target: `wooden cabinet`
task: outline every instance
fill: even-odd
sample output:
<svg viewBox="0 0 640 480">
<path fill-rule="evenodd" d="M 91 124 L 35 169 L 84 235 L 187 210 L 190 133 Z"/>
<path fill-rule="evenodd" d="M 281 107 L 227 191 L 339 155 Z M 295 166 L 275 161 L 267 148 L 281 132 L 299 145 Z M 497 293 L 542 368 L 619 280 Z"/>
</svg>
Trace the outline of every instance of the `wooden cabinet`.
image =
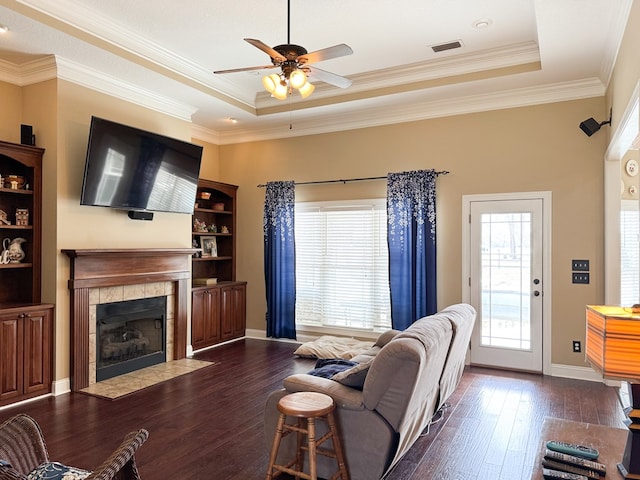
<svg viewBox="0 0 640 480">
<path fill-rule="evenodd" d="M 53 350 L 53 305 L 35 305 L 30 307 L 7 309 L 0 312 L 0 406 L 51 392 Z"/>
<path fill-rule="evenodd" d="M 221 342 L 245 336 L 246 310 L 246 282 L 223 282 L 217 285 L 208 287 L 194 287 L 192 291 L 192 326 L 191 330 L 192 346 L 194 350 L 208 347 Z"/>
<path fill-rule="evenodd" d="M 192 291 L 192 348 L 198 349 L 213 345 L 220 342 L 220 310 L 219 306 L 220 288 L 199 288 Z"/>
<path fill-rule="evenodd" d="M 208 180 L 200 180 L 198 189 L 192 229 L 193 246 L 203 250 L 193 258 L 192 271 L 193 276 L 191 342 L 194 350 L 208 347 L 221 342 L 244 336 L 246 321 L 246 282 L 236 282 L 236 200 L 237 186 Z M 198 285 L 195 279 L 211 279 L 216 278 L 216 285 Z"/>
<path fill-rule="evenodd" d="M 53 348 L 53 305 L 41 303 L 41 252 L 42 158 L 45 150 L 37 147 L 0 141 L 0 224 L 0 406 L 51 392 Z"/>
<path fill-rule="evenodd" d="M 241 337 L 245 335 L 246 313 L 246 283 L 238 283 L 231 285 L 221 287 L 220 292 L 221 335 L 223 340 Z"/>
</svg>

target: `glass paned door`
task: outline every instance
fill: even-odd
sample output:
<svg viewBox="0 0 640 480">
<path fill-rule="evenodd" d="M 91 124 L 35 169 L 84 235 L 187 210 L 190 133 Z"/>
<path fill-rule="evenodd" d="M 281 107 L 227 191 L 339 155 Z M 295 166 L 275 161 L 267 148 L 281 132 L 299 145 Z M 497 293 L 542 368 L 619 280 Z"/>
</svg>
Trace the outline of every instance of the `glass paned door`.
<svg viewBox="0 0 640 480">
<path fill-rule="evenodd" d="M 479 312 L 472 342 L 471 361 L 475 364 L 503 367 L 532 371 L 542 371 L 542 199 L 483 201 L 471 202 L 470 229 L 470 278 L 471 302 Z"/>
</svg>

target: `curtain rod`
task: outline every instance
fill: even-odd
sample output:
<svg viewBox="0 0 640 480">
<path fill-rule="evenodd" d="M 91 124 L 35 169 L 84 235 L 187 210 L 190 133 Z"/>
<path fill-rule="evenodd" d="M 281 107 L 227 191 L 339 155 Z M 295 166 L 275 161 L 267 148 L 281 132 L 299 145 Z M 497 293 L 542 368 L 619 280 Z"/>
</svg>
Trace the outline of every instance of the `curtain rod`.
<svg viewBox="0 0 640 480">
<path fill-rule="evenodd" d="M 341 183 L 345 184 L 349 182 L 367 181 L 388 179 L 387 176 L 380 176 L 378 177 L 366 177 L 362 178 L 340 179 L 330 180 L 316 181 L 298 182 L 294 182 L 294 185 L 316 185 L 320 184 Z M 436 176 L 449 174 L 449 171 L 444 170 L 435 172 Z M 256 187 L 261 188 L 266 187 L 266 184 L 260 184 Z"/>
</svg>

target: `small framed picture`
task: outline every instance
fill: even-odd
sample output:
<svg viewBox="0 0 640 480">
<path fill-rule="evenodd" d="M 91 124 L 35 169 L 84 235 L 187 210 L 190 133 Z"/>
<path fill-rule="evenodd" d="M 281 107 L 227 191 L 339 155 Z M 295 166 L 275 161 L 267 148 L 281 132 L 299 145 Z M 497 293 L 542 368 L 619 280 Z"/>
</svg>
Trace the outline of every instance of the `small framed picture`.
<svg viewBox="0 0 640 480">
<path fill-rule="evenodd" d="M 202 257 L 218 257 L 217 246 L 217 240 L 215 236 L 202 236 L 200 240 L 201 244 L 202 252 Z"/>
</svg>

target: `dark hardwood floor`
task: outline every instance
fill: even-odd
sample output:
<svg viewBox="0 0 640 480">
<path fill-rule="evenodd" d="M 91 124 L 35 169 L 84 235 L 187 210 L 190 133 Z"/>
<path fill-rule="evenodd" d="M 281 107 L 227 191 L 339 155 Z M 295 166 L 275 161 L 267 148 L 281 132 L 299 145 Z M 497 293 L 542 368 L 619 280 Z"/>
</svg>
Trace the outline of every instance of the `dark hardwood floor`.
<svg viewBox="0 0 640 480">
<path fill-rule="evenodd" d="M 0 422 L 21 411 L 34 417 L 42 427 L 52 459 L 88 469 L 101 463 L 117 446 L 127 432 L 143 427 L 149 430 L 151 436 L 136 455 L 141 475 L 144 480 L 175 479 L 209 480 L 214 479 L 264 479 L 268 459 L 267 448 L 262 429 L 263 411 L 267 395 L 281 386 L 283 378 L 290 374 L 309 371 L 315 362 L 292 357 L 296 344 L 247 339 L 207 351 L 195 357 L 220 363 L 117 400 L 105 400 L 82 394 L 68 394 L 41 400 L 0 411 Z M 439 421 L 431 426 L 429 433 L 422 436 L 388 476 L 388 480 L 461 479 L 529 479 L 534 460 L 541 441 L 539 432 L 542 421 L 547 416 L 624 428 L 624 415 L 617 397 L 617 390 L 597 383 L 468 367 L 459 387 L 449 400 L 450 406 Z"/>
</svg>

